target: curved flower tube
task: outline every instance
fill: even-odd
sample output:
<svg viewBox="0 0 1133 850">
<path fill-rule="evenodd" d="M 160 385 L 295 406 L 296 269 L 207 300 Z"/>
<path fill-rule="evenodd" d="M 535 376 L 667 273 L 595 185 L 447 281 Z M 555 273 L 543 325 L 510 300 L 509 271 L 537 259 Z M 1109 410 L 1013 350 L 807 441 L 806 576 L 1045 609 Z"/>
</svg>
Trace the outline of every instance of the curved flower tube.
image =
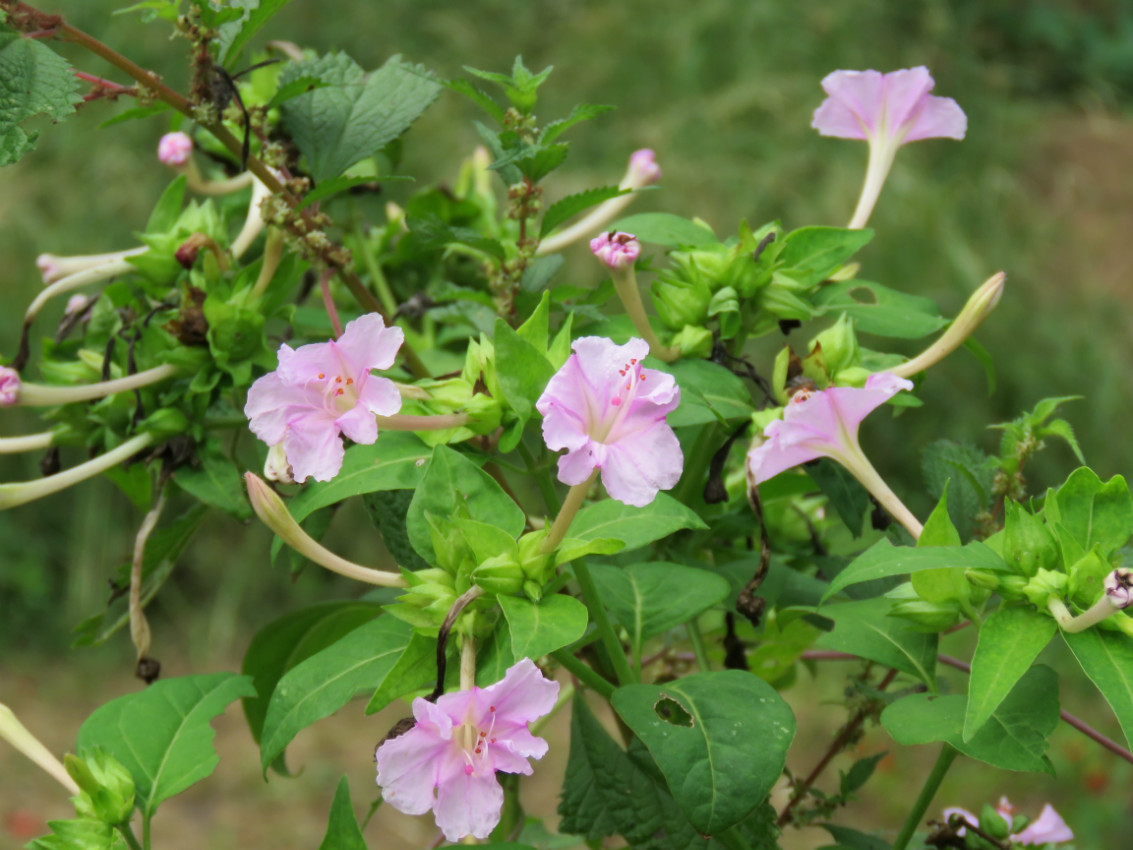
<svg viewBox="0 0 1133 850">
<path fill-rule="evenodd" d="M 417 816 L 432 810 L 437 824 L 448 841 L 456 842 L 469 835 L 485 840 L 499 822 L 505 795 L 495 775 L 497 771 L 529 775 L 534 771 L 528 760 L 541 758 L 548 752 L 548 742 L 532 734 L 528 724 L 552 711 L 560 685 L 544 677 L 530 659 L 524 658 L 507 670 L 502 680 L 486 688 L 475 687 L 439 696 L 435 704 L 419 696 L 413 702 L 414 727 L 382 743 L 376 752 L 377 778 L 384 800 L 403 813 Z"/>
<path fill-rule="evenodd" d="M 648 343 L 652 355 L 665 362 L 671 362 L 679 356 L 679 351 L 663 345 L 650 325 L 635 277 L 634 265 L 640 253 L 640 244 L 633 234 L 622 232 L 602 233 L 590 241 L 590 248 L 595 257 L 611 270 L 611 275 L 617 294 L 636 329 Z"/>
<path fill-rule="evenodd" d="M 860 446 L 857 435 L 861 420 L 900 391 L 913 389 L 912 382 L 888 373 L 877 373 L 868 378 L 864 388 L 834 387 L 819 391 L 801 390 L 794 395 L 784 409 L 783 418 L 772 422 L 763 430 L 764 441 L 750 450 L 747 457 L 747 469 L 751 486 L 757 485 L 792 467 L 822 457 L 829 457 L 849 470 L 914 538 L 919 538 L 923 527 L 892 491 L 869 462 Z"/>
<path fill-rule="evenodd" d="M 40 254 L 36 260 L 36 264 L 41 273 L 43 283 L 47 285 L 83 271 L 145 253 L 150 249 L 146 245 L 121 251 L 100 254 L 63 256 L 48 253 Z"/>
<path fill-rule="evenodd" d="M 181 368 L 170 364 L 165 364 L 120 378 L 86 385 L 64 386 L 45 385 L 20 382 L 17 374 L 14 389 L 5 394 L 5 372 L 15 372 L 0 366 L 0 406 L 16 405 L 21 406 L 55 406 L 97 399 L 118 393 L 138 389 L 167 379 L 180 374 Z M 12 379 L 8 377 L 8 386 L 12 387 Z M 11 397 L 12 401 L 5 403 L 5 397 Z"/>
<path fill-rule="evenodd" d="M 210 181 L 204 179 L 192 158 L 194 144 L 190 136 L 182 132 L 167 133 L 160 139 L 158 147 L 158 159 L 165 165 L 184 175 L 188 187 L 199 194 L 214 195 L 229 194 L 244 188 L 253 183 L 254 176 L 248 170 L 229 179 Z"/>
<path fill-rule="evenodd" d="M 821 135 L 868 141 L 870 149 L 866 177 L 857 206 L 848 227 L 855 230 L 866 225 L 900 146 L 906 143 L 929 138 L 945 137 L 960 140 L 966 135 L 967 118 L 954 99 L 929 95 L 935 84 L 927 68 L 920 66 L 883 74 L 877 71 L 835 71 L 823 79 L 822 86 L 829 97 L 815 110 L 812 125 Z"/>
<path fill-rule="evenodd" d="M 25 312 L 25 324 L 31 322 L 46 303 L 51 299 L 91 284 L 100 282 L 133 271 L 135 267 L 126 260 L 121 259 L 87 267 L 83 270 L 58 279 L 43 288 L 35 297 Z M 145 252 L 140 250 L 129 255 L 133 256 Z"/>
<path fill-rule="evenodd" d="M 252 244 L 264 228 L 265 222 L 263 217 L 262 204 L 271 195 L 271 191 L 260 180 L 252 179 L 252 193 L 244 225 L 231 246 L 231 254 L 234 259 L 238 259 Z"/>
<path fill-rule="evenodd" d="M 0 737 L 7 741 L 16 749 L 58 782 L 71 794 L 77 796 L 82 791 L 67 772 L 64 766 L 50 750 L 23 725 L 7 705 L 0 703 Z"/>
</svg>

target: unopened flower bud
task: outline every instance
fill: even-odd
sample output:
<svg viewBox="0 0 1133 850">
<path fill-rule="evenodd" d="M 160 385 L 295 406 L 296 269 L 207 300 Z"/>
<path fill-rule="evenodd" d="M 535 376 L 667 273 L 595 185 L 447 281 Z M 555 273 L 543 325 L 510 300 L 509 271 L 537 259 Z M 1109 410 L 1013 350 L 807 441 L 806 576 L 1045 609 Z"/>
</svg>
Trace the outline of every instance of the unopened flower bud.
<svg viewBox="0 0 1133 850">
<path fill-rule="evenodd" d="M 1105 578 L 1104 583 L 1106 598 L 1115 609 L 1122 610 L 1133 604 L 1133 570 L 1127 567 L 1120 567 L 1115 569 Z"/>
<path fill-rule="evenodd" d="M 158 158 L 165 165 L 176 168 L 185 164 L 189 159 L 193 150 L 193 141 L 188 135 L 182 132 L 175 132 L 163 135 L 158 145 Z"/>
<path fill-rule="evenodd" d="M 654 151 L 650 149 L 639 149 L 632 154 L 629 161 L 629 168 L 624 182 L 638 188 L 651 185 L 659 181 L 662 176 L 662 170 L 656 161 Z"/>
<path fill-rule="evenodd" d="M 71 316 L 84 311 L 89 304 L 89 300 L 87 296 L 80 294 L 75 294 L 69 298 L 65 306 L 65 316 Z"/>
<path fill-rule="evenodd" d="M 0 366 L 0 407 L 12 406 L 18 401 L 19 397 L 21 382 L 18 372 L 10 367 Z"/>
<path fill-rule="evenodd" d="M 287 458 L 283 443 L 279 443 L 272 446 L 268 452 L 264 467 L 264 477 L 268 480 L 285 484 L 295 484 L 292 467 Z"/>
<path fill-rule="evenodd" d="M 134 807 L 135 783 L 128 769 L 103 748 L 96 748 L 81 758 L 69 753 L 64 758 L 64 765 L 68 773 L 80 787 L 81 792 L 75 799 L 76 812 L 81 816 L 96 819 L 113 826 L 124 823 L 130 819 Z"/>
<path fill-rule="evenodd" d="M 608 267 L 613 270 L 622 270 L 632 267 L 640 253 L 640 244 L 632 234 L 621 232 L 608 232 L 600 235 L 591 240 L 590 247 L 593 254 Z"/>
</svg>

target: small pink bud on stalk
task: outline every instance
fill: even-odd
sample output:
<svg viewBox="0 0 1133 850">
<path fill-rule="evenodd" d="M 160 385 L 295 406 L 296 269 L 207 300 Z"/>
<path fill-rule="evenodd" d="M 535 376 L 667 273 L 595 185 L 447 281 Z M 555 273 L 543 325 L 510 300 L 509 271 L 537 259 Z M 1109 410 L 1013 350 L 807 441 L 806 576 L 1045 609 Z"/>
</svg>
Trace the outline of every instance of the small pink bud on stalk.
<svg viewBox="0 0 1133 850">
<path fill-rule="evenodd" d="M 640 253 L 640 244 L 633 234 L 621 232 L 602 233 L 590 241 L 590 248 L 595 257 L 610 269 L 616 291 L 628 315 L 642 338 L 648 342 L 651 354 L 664 362 L 671 362 L 679 357 L 680 351 L 663 345 L 657 337 L 650 324 L 641 299 L 635 276 L 634 264 Z"/>
<path fill-rule="evenodd" d="M 184 132 L 167 133 L 160 139 L 158 147 L 158 157 L 161 163 L 185 176 L 188 187 L 199 194 L 212 195 L 222 195 L 232 193 L 248 186 L 253 180 L 252 172 L 247 171 L 228 179 L 216 181 L 207 181 L 201 175 L 192 158 L 194 144 L 191 138 Z"/>
<path fill-rule="evenodd" d="M 282 499 L 260 478 L 250 471 L 245 476 L 250 502 L 259 519 L 288 545 L 314 562 L 332 571 L 358 581 L 385 587 L 408 587 L 407 582 L 399 574 L 365 567 L 342 558 L 324 547 L 307 534 L 289 513 Z"/>
<path fill-rule="evenodd" d="M 17 750 L 55 779 L 71 794 L 77 796 L 80 792 L 80 788 L 70 776 L 61 762 L 48 750 L 46 746 L 27 730 L 8 706 L 0 703 L 0 737 L 7 741 Z"/>
<path fill-rule="evenodd" d="M 17 373 L 8 367 L 0 367 L 0 407 L 13 406 L 26 406 L 39 407 L 56 406 L 102 398 L 116 393 L 130 391 L 163 381 L 180 373 L 179 367 L 169 364 L 164 364 L 126 377 L 84 385 L 66 386 L 43 385 L 21 382 Z"/>
<path fill-rule="evenodd" d="M 58 492 L 82 481 L 95 476 L 127 460 L 153 443 L 155 438 L 150 434 L 144 433 L 135 436 L 113 449 L 86 462 L 59 473 L 33 481 L 14 483 L 0 484 L 0 510 L 6 510 Z"/>
<path fill-rule="evenodd" d="M 631 155 L 627 172 L 619 184 L 619 188 L 627 193 L 610 199 L 597 206 L 585 217 L 573 225 L 541 241 L 536 251 L 539 256 L 555 253 L 578 241 L 606 228 L 636 196 L 636 191 L 660 181 L 663 172 L 655 160 L 654 151 L 642 148 Z"/>
<path fill-rule="evenodd" d="M 1004 272 L 998 272 L 982 284 L 971 296 L 960 313 L 940 338 L 919 355 L 905 363 L 887 370 L 898 377 L 909 378 L 937 363 L 965 342 L 982 323 L 997 305 L 1003 293 L 1006 277 Z"/>
<path fill-rule="evenodd" d="M 89 255 L 62 256 L 46 253 L 39 255 L 36 260 L 36 264 L 40 271 L 45 285 L 49 285 L 59 280 L 89 269 L 124 260 L 129 257 L 143 254 L 149 250 L 146 245 L 122 251 Z"/>
<path fill-rule="evenodd" d="M 1072 615 L 1064 603 L 1053 595 L 1048 602 L 1048 608 L 1064 632 L 1069 633 L 1078 633 L 1106 619 L 1118 611 L 1123 610 L 1133 604 L 1133 570 L 1120 566 L 1107 575 L 1103 583 L 1104 591 L 1101 597 L 1086 611 L 1076 616 Z"/>
</svg>

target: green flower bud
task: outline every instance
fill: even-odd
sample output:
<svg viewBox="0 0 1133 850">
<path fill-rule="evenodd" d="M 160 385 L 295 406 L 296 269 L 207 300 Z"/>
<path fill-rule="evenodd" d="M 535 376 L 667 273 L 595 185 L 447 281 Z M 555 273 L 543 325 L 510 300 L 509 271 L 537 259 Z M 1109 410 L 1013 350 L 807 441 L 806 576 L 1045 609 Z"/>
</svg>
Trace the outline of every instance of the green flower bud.
<svg viewBox="0 0 1133 850">
<path fill-rule="evenodd" d="M 525 576 L 529 581 L 537 584 L 541 588 L 553 573 L 555 564 L 553 553 L 543 553 L 542 546 L 547 534 L 547 529 L 531 532 L 520 537 L 518 541 L 518 552 L 519 562 Z"/>
<path fill-rule="evenodd" d="M 1022 589 L 1023 595 L 1033 604 L 1041 610 L 1045 610 L 1051 597 L 1061 598 L 1066 590 L 1068 579 L 1067 574 L 1043 568 L 1039 568 L 1036 573 Z"/>
<path fill-rule="evenodd" d="M 543 592 L 543 586 L 535 581 L 528 580 L 523 583 L 523 590 L 525 595 L 536 604 L 541 600 Z"/>
<path fill-rule="evenodd" d="M 48 825 L 54 834 L 37 840 L 30 845 L 31 848 L 47 848 L 51 850 L 117 850 L 124 847 L 118 834 L 112 826 L 100 820 L 85 817 L 67 820 L 49 821 Z"/>
<path fill-rule="evenodd" d="M 979 826 L 986 833 L 999 840 L 1005 840 L 1010 833 L 1011 825 L 1005 817 L 988 804 L 984 804 L 981 813 Z"/>
<path fill-rule="evenodd" d="M 720 288 L 713 296 L 708 306 L 708 316 L 717 318 L 720 328 L 721 338 L 726 339 L 733 339 L 740 330 L 741 319 L 738 292 L 732 286 Z"/>
<path fill-rule="evenodd" d="M 74 800 L 76 812 L 82 817 L 93 818 L 113 826 L 129 821 L 134 808 L 135 786 L 133 778 L 129 771 L 108 752 L 101 748 L 95 748 L 81 757 L 68 753 L 64 758 L 64 765 L 68 773 L 80 787 L 81 792 Z"/>
<path fill-rule="evenodd" d="M 683 358 L 707 358 L 711 355 L 714 341 L 712 331 L 704 327 L 685 325 L 670 341 L 670 347 L 677 349 Z"/>
<path fill-rule="evenodd" d="M 661 273 L 651 284 L 651 296 L 657 315 L 665 325 L 671 329 L 677 329 L 686 325 L 701 326 L 708 316 L 709 303 L 712 298 L 712 292 L 706 281 L 700 279 L 692 281 L 679 278 L 669 273 Z"/>
<path fill-rule="evenodd" d="M 1005 502 L 1006 516 L 1002 552 L 1005 561 L 1022 576 L 1033 577 L 1041 567 L 1053 567 L 1059 563 L 1059 549 L 1054 537 L 1041 518 L 1034 516 L 1014 500 L 1008 498 Z"/>
<path fill-rule="evenodd" d="M 1085 609 L 1090 607 L 1105 591 L 1105 579 L 1112 571 L 1112 564 L 1100 555 L 1099 547 L 1096 547 L 1072 565 L 1067 571 L 1069 576 L 1067 591 L 1071 599 Z"/>
<path fill-rule="evenodd" d="M 960 606 L 956 604 L 930 602 L 920 599 L 896 602 L 891 608 L 889 614 L 906 620 L 915 631 L 930 633 L 938 633 L 958 623 L 961 618 Z"/>
<path fill-rule="evenodd" d="M 471 581 L 482 588 L 488 593 L 500 595 L 514 595 L 518 593 L 524 583 L 524 571 L 514 560 L 511 554 L 504 554 L 488 560 L 482 563 L 471 572 Z"/>
<path fill-rule="evenodd" d="M 964 574 L 966 579 L 972 584 L 978 587 L 990 590 L 997 590 L 1000 585 L 1000 575 L 994 571 L 978 569 L 967 569 Z"/>
<path fill-rule="evenodd" d="M 835 323 L 815 337 L 811 344 L 813 349 L 820 346 L 825 360 L 825 370 L 832 380 L 838 377 L 839 373 L 855 364 L 859 356 L 859 349 L 853 321 L 844 312 Z"/>
</svg>

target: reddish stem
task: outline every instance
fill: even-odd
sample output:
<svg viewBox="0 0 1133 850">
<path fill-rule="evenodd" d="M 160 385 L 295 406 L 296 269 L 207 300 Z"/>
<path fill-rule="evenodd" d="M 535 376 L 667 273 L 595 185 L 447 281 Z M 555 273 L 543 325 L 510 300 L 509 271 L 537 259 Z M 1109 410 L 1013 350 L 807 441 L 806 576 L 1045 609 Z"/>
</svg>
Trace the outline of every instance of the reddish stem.
<svg viewBox="0 0 1133 850">
<path fill-rule="evenodd" d="M 326 270 L 320 277 L 320 287 L 324 304 L 331 322 L 335 337 L 341 337 L 343 330 L 342 324 L 329 289 L 329 280 L 333 273 L 331 270 Z"/>
</svg>

